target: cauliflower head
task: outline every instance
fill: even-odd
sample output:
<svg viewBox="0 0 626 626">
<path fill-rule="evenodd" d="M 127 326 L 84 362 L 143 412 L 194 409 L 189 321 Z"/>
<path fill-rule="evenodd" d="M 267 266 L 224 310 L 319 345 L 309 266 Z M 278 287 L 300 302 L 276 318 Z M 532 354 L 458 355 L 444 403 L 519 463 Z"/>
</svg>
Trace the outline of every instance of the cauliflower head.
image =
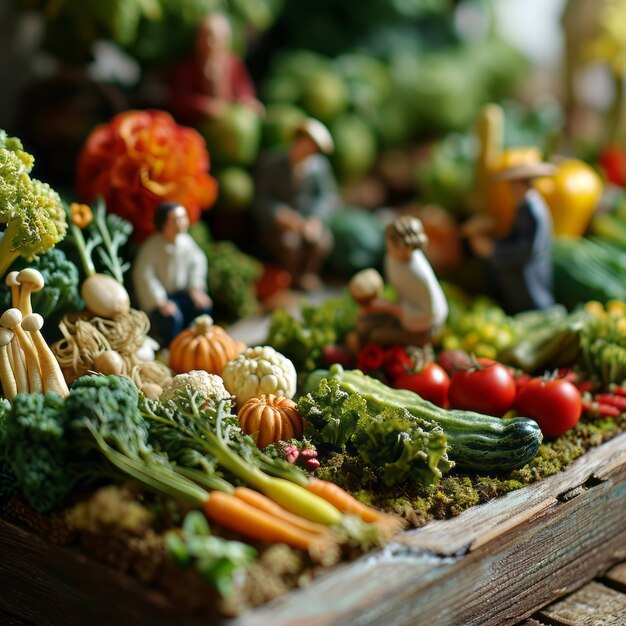
<svg viewBox="0 0 626 626">
<path fill-rule="evenodd" d="M 249 399 L 263 395 L 272 394 L 285 397 L 291 399 L 296 393 L 297 375 L 293 362 L 270 346 L 258 346 L 246 349 L 243 353 L 227 364 L 222 373 L 223 380 L 226 388 L 236 399 L 238 407 L 242 405 Z"/>
<path fill-rule="evenodd" d="M 227 400 L 231 400 L 231 395 L 226 389 L 221 377 L 202 370 L 192 370 L 192 371 L 174 376 L 171 381 L 165 385 L 159 399 L 164 403 L 175 398 L 178 392 L 188 389 L 196 393 L 203 399 Z"/>
</svg>

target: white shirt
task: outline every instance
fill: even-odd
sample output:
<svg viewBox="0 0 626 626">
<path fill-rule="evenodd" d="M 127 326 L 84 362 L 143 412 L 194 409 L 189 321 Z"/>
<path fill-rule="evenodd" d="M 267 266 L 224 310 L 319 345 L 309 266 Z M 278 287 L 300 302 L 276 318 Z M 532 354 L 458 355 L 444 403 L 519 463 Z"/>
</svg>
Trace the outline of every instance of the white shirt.
<svg viewBox="0 0 626 626">
<path fill-rule="evenodd" d="M 398 295 L 398 301 L 401 311 L 401 323 L 406 330 L 412 332 L 426 332 L 442 327 L 448 315 L 448 305 L 442 290 L 429 262 L 421 250 L 417 249 L 413 251 L 409 263 L 404 263 L 387 254 L 385 258 L 385 273 L 387 282 L 391 284 Z"/>
<path fill-rule="evenodd" d="M 142 310 L 150 312 L 168 299 L 168 294 L 196 289 L 207 292 L 207 260 L 204 253 L 188 233 L 179 233 L 173 243 L 167 242 L 161 233 L 156 233 L 148 238 L 140 248 L 133 267 L 133 279 L 136 297 Z"/>
</svg>

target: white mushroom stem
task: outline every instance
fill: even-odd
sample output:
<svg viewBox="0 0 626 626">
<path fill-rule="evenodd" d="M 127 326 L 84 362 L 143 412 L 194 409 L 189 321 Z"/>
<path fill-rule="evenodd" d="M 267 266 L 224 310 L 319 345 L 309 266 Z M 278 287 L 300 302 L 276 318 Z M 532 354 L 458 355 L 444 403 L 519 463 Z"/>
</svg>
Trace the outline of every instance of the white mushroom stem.
<svg viewBox="0 0 626 626">
<path fill-rule="evenodd" d="M 12 303 L 12 308 L 19 308 L 20 292 L 20 284 L 17 279 L 19 272 L 13 271 L 8 273 L 5 280 L 5 284 L 11 289 Z"/>
<path fill-rule="evenodd" d="M 11 402 L 17 393 L 16 381 L 9 358 L 10 349 L 9 346 L 14 335 L 12 331 L 8 329 L 0 328 L 0 380 L 5 398 Z"/>
<path fill-rule="evenodd" d="M 38 356 L 30 337 L 26 335 L 20 325 L 22 321 L 22 315 L 20 310 L 15 307 L 4 312 L 0 319 L 0 326 L 7 328 L 12 330 L 16 338 L 24 356 L 25 367 L 28 380 L 28 387 L 30 392 L 43 392 L 42 377 Z"/>
<path fill-rule="evenodd" d="M 17 279 L 21 288 L 20 293 L 19 308 L 24 316 L 32 313 L 31 297 L 31 293 L 39 291 L 44 287 L 45 283 L 43 276 L 39 271 L 31 268 L 27 268 L 18 272 Z"/>
<path fill-rule="evenodd" d="M 37 313 L 26 315 L 22 321 L 22 329 L 29 333 L 36 349 L 41 368 L 43 387 L 44 392 L 52 391 L 63 397 L 68 397 L 69 391 L 60 366 L 56 358 L 42 336 L 40 331 L 43 326 L 43 317 Z"/>
<path fill-rule="evenodd" d="M 14 332 L 10 343 L 11 355 L 11 364 L 16 383 L 17 393 L 29 393 L 29 384 L 27 371 L 26 367 L 25 356 L 20 345 L 17 335 Z M 8 309 L 0 318 L 0 327 L 12 330 L 9 318 L 4 317 L 13 310 L 19 312 L 19 309 Z M 21 312 L 20 319 L 21 321 Z"/>
</svg>

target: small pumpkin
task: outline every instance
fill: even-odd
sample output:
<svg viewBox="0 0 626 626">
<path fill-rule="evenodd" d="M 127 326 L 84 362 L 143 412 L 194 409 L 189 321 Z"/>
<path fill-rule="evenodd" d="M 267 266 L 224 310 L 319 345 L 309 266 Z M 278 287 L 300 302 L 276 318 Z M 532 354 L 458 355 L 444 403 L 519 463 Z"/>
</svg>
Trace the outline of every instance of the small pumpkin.
<svg viewBox="0 0 626 626">
<path fill-rule="evenodd" d="M 303 420 L 295 402 L 285 397 L 268 394 L 256 398 L 252 398 L 245 402 L 239 411 L 238 416 L 242 430 L 253 437 L 260 449 L 278 441 L 301 437 L 303 430 Z"/>
<path fill-rule="evenodd" d="M 201 315 L 194 320 L 191 326 L 176 336 L 170 345 L 170 368 L 179 374 L 195 370 L 203 370 L 211 374 L 221 375 L 226 363 L 238 356 L 246 347 L 243 342 L 236 341 L 221 327 L 213 323 L 213 319 L 208 315 Z"/>
</svg>

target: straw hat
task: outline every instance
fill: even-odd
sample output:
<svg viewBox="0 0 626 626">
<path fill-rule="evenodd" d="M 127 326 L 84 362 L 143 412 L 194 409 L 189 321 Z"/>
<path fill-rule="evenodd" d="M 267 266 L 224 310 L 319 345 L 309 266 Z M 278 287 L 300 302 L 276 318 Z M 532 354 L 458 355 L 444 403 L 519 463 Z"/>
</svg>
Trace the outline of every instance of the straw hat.
<svg viewBox="0 0 626 626">
<path fill-rule="evenodd" d="M 334 150 L 334 143 L 331 135 L 327 127 L 316 119 L 311 118 L 307 118 L 300 123 L 296 129 L 296 133 L 301 133 L 307 135 L 316 145 L 323 154 L 331 154 Z"/>
<path fill-rule="evenodd" d="M 492 180 L 501 181 L 525 180 L 555 175 L 557 168 L 554 164 L 546 162 L 540 162 L 536 163 L 531 163 L 516 165 L 504 169 L 494 175 Z"/>
</svg>

